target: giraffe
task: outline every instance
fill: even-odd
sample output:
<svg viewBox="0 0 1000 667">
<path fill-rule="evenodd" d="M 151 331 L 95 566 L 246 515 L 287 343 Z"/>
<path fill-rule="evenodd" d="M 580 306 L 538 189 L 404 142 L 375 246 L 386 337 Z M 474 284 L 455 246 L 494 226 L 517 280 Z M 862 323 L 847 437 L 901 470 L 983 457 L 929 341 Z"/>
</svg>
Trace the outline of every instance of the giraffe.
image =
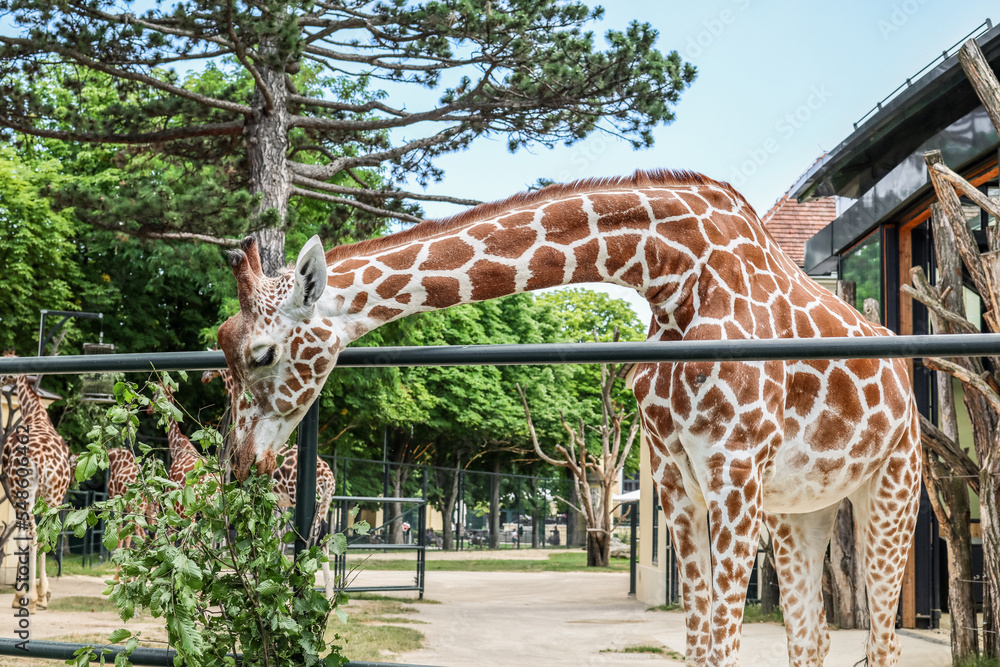
<svg viewBox="0 0 1000 667">
<path fill-rule="evenodd" d="M 26 450 L 20 452 L 16 438 L 11 437 L 0 453 L 0 469 L 8 473 L 12 491 L 27 510 L 23 520 L 18 520 L 18 556 L 28 553 L 27 605 L 22 604 L 25 590 L 19 581 L 11 607 L 16 608 L 27 606 L 29 613 L 35 613 L 36 608 L 45 608 L 51 593 L 46 567 L 46 553 L 38 550 L 36 523 L 32 510 L 38 498 L 42 498 L 51 508 L 62 504 L 69 488 L 73 473 L 73 458 L 66 443 L 56 429 L 26 375 L 17 375 L 15 380 L 22 425 L 28 429 Z M 13 350 L 4 352 L 4 357 L 15 357 Z M 21 551 L 26 544 L 27 550 Z"/>
<path fill-rule="evenodd" d="M 124 496 L 130 487 L 138 482 L 139 470 L 133 453 L 130 449 L 122 448 L 108 449 L 109 464 L 107 490 L 109 499 Z M 141 516 L 145 517 L 147 525 L 152 525 L 155 515 L 154 503 L 147 497 L 143 496 L 141 500 L 127 510 L 136 517 Z M 128 535 L 117 543 L 119 547 L 131 548 L 132 536 Z M 147 529 L 136 520 L 135 535 L 145 537 Z M 115 581 L 119 580 L 119 574 L 116 569 Z"/>
<path fill-rule="evenodd" d="M 442 221 L 426 221 L 402 232 L 324 251 L 317 236 L 305 243 L 294 265 L 271 278 L 263 274 L 254 240 L 245 238 L 241 250 L 230 253 L 241 310 L 220 327 L 218 339 L 230 369 L 247 390 L 235 407 L 236 476 L 245 479 L 251 465 L 264 474 L 274 469 L 276 452 L 316 397 L 341 352 L 352 341 L 381 325 L 413 313 L 571 283 L 603 281 L 630 287 L 646 297 L 653 311 L 648 340 L 737 340 L 891 335 L 811 280 L 778 248 L 747 201 L 731 186 L 694 173 L 661 170 L 621 178 L 577 181 L 479 206 Z M 763 522 L 773 535 L 791 666 L 820 665 L 830 647 L 820 594 L 823 556 L 841 499 L 850 498 L 859 523 L 859 548 L 865 561 L 871 628 L 865 651 L 868 665 L 897 665 L 900 648 L 894 629 L 895 610 L 917 508 L 920 474 L 917 414 L 906 363 L 896 359 L 647 363 L 637 365 L 633 382 L 657 491 L 676 545 L 687 627 L 687 665 L 737 665 L 745 594 Z"/>
<path fill-rule="evenodd" d="M 278 452 L 283 462 L 272 472 L 272 477 L 275 481 L 273 489 L 278 498 L 279 508 L 294 509 L 297 496 L 297 448 L 286 446 Z M 316 506 L 315 516 L 310 531 L 309 542 L 316 545 L 321 538 L 322 524 L 327 520 L 335 491 L 336 479 L 329 465 L 321 458 L 317 456 L 316 489 L 318 498 Z M 228 369 L 203 371 L 202 383 L 212 382 L 216 377 L 222 378 L 231 406 L 236 404 L 239 392 L 234 377 Z M 325 541 L 322 548 L 328 560 L 322 564 L 324 587 L 327 597 L 331 595 L 333 582 L 329 567 L 329 542 Z"/>
</svg>

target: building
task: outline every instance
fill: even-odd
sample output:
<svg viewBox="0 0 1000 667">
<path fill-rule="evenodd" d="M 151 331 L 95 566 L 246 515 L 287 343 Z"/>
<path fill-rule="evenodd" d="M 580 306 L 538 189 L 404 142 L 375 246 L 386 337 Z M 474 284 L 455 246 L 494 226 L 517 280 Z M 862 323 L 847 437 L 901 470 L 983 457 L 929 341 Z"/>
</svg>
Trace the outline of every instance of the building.
<svg viewBox="0 0 1000 667">
<path fill-rule="evenodd" d="M 1000 139 L 956 58 L 960 42 L 903 84 L 895 95 L 879 103 L 843 142 L 814 165 L 792 188 L 790 195 L 801 203 L 834 198 L 838 216 L 806 241 L 804 269 L 813 276 L 831 274 L 856 283 L 859 309 L 865 297 L 879 300 L 883 324 L 899 334 L 921 334 L 930 332 L 925 307 L 899 292 L 901 284 L 910 284 L 910 267 L 921 266 L 932 280 L 936 264 L 929 220 L 929 206 L 936 200 L 922 155 L 929 150 L 940 150 L 947 165 L 991 197 L 999 195 L 997 164 Z M 925 495 L 919 512 L 917 531 L 902 595 L 901 617 L 903 627 L 936 627 L 948 577 L 941 577 L 945 552 L 938 538 L 936 521 Z M 931 372 L 917 359 L 912 363 L 915 390 L 921 414 L 935 420 L 936 389 Z M 1000 71 L 1000 29 L 987 22 L 973 33 L 993 71 Z M 984 248 L 986 228 L 994 222 L 968 201 L 968 222 Z M 980 296 L 967 286 L 964 294 L 969 320 L 983 331 Z"/>
</svg>

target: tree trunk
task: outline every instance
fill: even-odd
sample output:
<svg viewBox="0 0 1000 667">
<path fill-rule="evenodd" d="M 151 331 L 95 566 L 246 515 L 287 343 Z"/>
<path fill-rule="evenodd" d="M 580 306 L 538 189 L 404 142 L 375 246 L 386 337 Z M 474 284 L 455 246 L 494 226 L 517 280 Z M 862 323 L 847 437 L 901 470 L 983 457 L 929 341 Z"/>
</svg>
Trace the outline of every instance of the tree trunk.
<svg viewBox="0 0 1000 667">
<path fill-rule="evenodd" d="M 255 110 L 247 119 L 245 127 L 249 168 L 249 185 L 251 194 L 259 198 L 255 209 L 254 232 L 264 273 L 273 276 L 286 265 L 284 243 L 289 199 L 292 186 L 291 174 L 286 164 L 286 156 L 289 148 L 288 131 L 287 91 L 284 71 L 272 69 L 261 63 L 257 65 L 261 80 L 255 88 L 252 105 Z M 268 110 L 263 87 L 270 98 L 271 104 Z"/>
<path fill-rule="evenodd" d="M 459 490 L 460 458 L 456 463 L 456 467 L 452 475 L 452 484 L 443 506 L 442 511 L 443 520 L 442 541 L 442 547 L 445 551 L 454 549 L 454 532 L 452 526 L 452 518 L 458 498 Z"/>
<path fill-rule="evenodd" d="M 401 503 L 391 502 L 393 503 L 386 503 L 386 511 L 388 524 L 389 544 L 403 544 L 402 507 Z M 403 497 L 402 491 L 409 476 L 409 469 L 401 465 L 399 465 L 390 471 L 390 481 L 393 497 Z"/>
<path fill-rule="evenodd" d="M 589 531 L 587 537 L 587 567 L 607 567 L 609 562 L 610 544 L 610 535 L 605 533 L 593 531 Z"/>
<path fill-rule="evenodd" d="M 997 594 L 1000 589 L 1000 537 L 1000 514 L 997 503 L 1000 499 L 1000 489 L 998 489 L 996 471 L 989 467 L 983 466 L 980 477 L 980 509 L 983 550 L 983 558 L 984 588 L 992 593 L 988 599 L 984 596 L 984 654 L 989 658 L 994 660 L 998 657 L 997 634 L 1000 629 L 1000 595 Z"/>
<path fill-rule="evenodd" d="M 768 617 L 779 605 L 779 585 L 774 560 L 773 541 L 769 538 L 765 547 L 763 562 L 760 568 L 758 582 L 761 614 Z"/>
<path fill-rule="evenodd" d="M 532 477 L 528 482 L 528 488 L 531 499 L 529 506 L 531 514 L 531 548 L 537 548 L 544 543 L 545 536 L 539 534 L 544 532 L 544 521 L 542 521 L 542 516 L 538 497 L 538 493 L 536 479 Z"/>
<path fill-rule="evenodd" d="M 500 512 L 500 459 L 498 455 L 494 460 L 494 468 L 493 473 L 490 478 L 490 499 L 489 522 L 489 549 L 499 549 L 500 543 L 500 533 L 501 529 Z"/>
</svg>

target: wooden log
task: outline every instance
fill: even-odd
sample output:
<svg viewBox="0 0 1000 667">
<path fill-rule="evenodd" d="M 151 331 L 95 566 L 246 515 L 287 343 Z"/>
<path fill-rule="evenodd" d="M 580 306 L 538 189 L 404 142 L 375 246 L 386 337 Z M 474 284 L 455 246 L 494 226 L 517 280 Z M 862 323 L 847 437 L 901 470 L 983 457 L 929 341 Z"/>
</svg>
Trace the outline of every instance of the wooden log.
<svg viewBox="0 0 1000 667">
<path fill-rule="evenodd" d="M 968 227 L 959 198 L 951 184 L 935 169 L 935 165 L 944 163 L 940 151 L 934 150 L 924 154 L 930 178 L 946 219 L 953 232 L 956 248 L 972 279 L 980 294 L 987 294 L 989 290 L 979 253 L 978 245 Z"/>
<path fill-rule="evenodd" d="M 976 205 L 985 210 L 995 218 L 1000 219 L 1000 201 L 989 197 L 968 181 L 952 170 L 943 163 L 936 163 L 932 168 L 946 180 L 965 195 L 971 199 Z"/>
<path fill-rule="evenodd" d="M 981 295 L 992 315 L 1000 311 L 1000 252 L 996 251 L 983 253 L 981 256 L 982 263 L 989 289 L 988 295 Z M 1000 332 L 1000 329 L 996 328 L 997 323 L 995 318 L 987 318 L 987 322 L 994 333 Z"/>
<path fill-rule="evenodd" d="M 963 44 L 958 54 L 959 61 L 967 77 L 981 101 L 989 116 L 995 129 L 1000 133 L 1000 83 L 985 58 L 975 38 L 971 38 Z"/>
</svg>

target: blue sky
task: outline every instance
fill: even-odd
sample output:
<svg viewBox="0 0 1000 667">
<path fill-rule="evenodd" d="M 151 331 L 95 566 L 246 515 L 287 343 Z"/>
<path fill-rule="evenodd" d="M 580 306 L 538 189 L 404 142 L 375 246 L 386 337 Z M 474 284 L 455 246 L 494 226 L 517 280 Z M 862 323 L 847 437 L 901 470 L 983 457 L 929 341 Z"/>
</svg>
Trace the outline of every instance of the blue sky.
<svg viewBox="0 0 1000 667">
<path fill-rule="evenodd" d="M 657 128 L 655 147 L 637 152 L 610 136 L 596 134 L 573 146 L 508 153 L 502 140 L 476 142 L 467 151 L 442 158 L 439 163 L 446 171 L 444 180 L 426 190 L 492 201 L 521 191 L 541 177 L 562 181 L 586 177 L 628 174 L 638 168 L 690 169 L 735 184 L 762 216 L 822 153 L 835 147 L 853 131 L 852 124 L 908 78 L 987 19 L 1000 19 L 998 4 L 975 0 L 952 2 L 935 0 L 808 2 L 741 0 L 689 3 L 617 0 L 605 3 L 606 17 L 592 27 L 598 35 L 636 19 L 649 22 L 660 32 L 659 48 L 665 52 L 674 49 L 699 68 L 698 78 L 677 104 L 675 123 Z M 612 294 L 629 299 L 646 322 L 649 307 L 636 295 L 624 289 Z M 433 217 L 456 211 L 450 204 L 427 204 L 424 210 Z"/>
</svg>

